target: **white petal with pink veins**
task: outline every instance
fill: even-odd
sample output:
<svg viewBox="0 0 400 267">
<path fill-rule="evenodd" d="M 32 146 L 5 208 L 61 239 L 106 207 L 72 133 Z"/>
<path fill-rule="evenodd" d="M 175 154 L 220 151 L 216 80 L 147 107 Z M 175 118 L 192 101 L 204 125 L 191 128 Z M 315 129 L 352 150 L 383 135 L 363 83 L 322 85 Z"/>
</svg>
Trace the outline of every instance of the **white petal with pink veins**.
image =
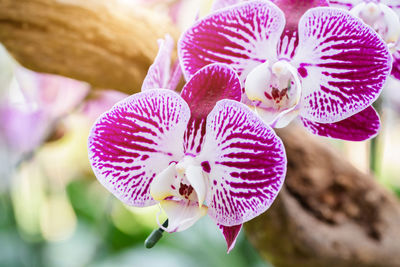
<svg viewBox="0 0 400 267">
<path fill-rule="evenodd" d="M 142 85 L 141 91 L 145 91 L 151 89 L 165 88 L 166 89 L 176 89 L 174 88 L 167 88 L 168 83 L 170 79 L 171 57 L 172 50 L 174 46 L 174 41 L 170 35 L 166 35 L 165 39 L 159 40 L 159 50 L 157 55 L 153 63 L 150 67 Z"/>
<path fill-rule="evenodd" d="M 297 68 L 302 84 L 302 95 L 300 103 L 301 116 L 316 122 L 327 123 L 339 121 L 349 117 L 361 111 L 373 103 L 379 95 L 390 71 L 392 62 L 388 48 L 380 37 L 369 27 L 345 11 L 329 8 L 315 8 L 306 12 L 299 22 L 299 42 L 298 49 L 292 63 Z"/>
<path fill-rule="evenodd" d="M 212 63 L 225 63 L 236 70 L 243 82 L 251 69 L 268 59 L 272 60 L 276 59 L 276 52 L 279 39 L 284 27 L 285 21 L 284 15 L 280 9 L 273 4 L 267 1 L 250 1 L 217 11 L 211 14 L 207 17 L 198 21 L 184 33 L 178 43 L 178 53 L 183 69 L 184 74 L 187 80 L 201 68 Z"/>
<path fill-rule="evenodd" d="M 367 24 L 371 26 L 384 40 L 384 41 L 392 46 L 398 41 L 400 34 L 400 20 L 396 12 L 389 7 L 385 5 L 380 3 L 368 2 L 363 2 L 354 7 L 350 12 L 354 15 L 360 18 Z"/>
<path fill-rule="evenodd" d="M 109 111 L 103 114 L 93 126 L 88 142 L 89 158 L 94 172 L 98 180 L 117 197 L 126 204 L 139 207 L 151 205 L 156 203 L 150 194 L 150 185 L 156 176 L 168 167 L 173 162 L 179 161 L 183 156 L 183 137 L 190 115 L 190 111 L 186 102 L 176 93 L 170 90 L 151 90 L 133 95 L 118 103 Z"/>
<path fill-rule="evenodd" d="M 365 0 L 329 0 L 329 4 L 330 6 L 343 8 L 349 10 L 356 6 L 357 5 L 363 2 Z"/>
<path fill-rule="evenodd" d="M 207 196 L 206 202 L 209 208 L 209 215 L 219 224 L 226 226 L 238 225 L 251 219 L 268 209 L 282 186 L 286 170 L 286 158 L 282 143 L 269 126 L 263 123 L 261 119 L 243 104 L 229 100 L 223 100 L 218 102 L 216 106 L 207 118 L 207 125 L 206 138 L 203 150 L 199 157 L 202 161 L 209 176 L 210 192 Z M 209 155 L 214 155 L 210 159 Z"/>
</svg>

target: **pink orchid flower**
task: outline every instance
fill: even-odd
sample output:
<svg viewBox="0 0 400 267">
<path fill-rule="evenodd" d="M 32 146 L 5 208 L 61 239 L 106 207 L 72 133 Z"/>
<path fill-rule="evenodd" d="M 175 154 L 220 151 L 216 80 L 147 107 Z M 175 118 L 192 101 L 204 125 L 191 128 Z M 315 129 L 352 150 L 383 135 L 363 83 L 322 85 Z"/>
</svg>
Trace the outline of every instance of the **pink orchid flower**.
<svg viewBox="0 0 400 267">
<path fill-rule="evenodd" d="M 255 217 L 268 209 L 278 193 L 283 183 L 286 171 L 286 158 L 282 142 L 275 134 L 271 128 L 262 121 L 246 106 L 235 100 L 240 100 L 241 92 L 240 80 L 235 72 L 225 64 L 211 64 L 196 72 L 185 86 L 180 94 L 168 88 L 169 80 L 169 60 L 164 60 L 171 50 L 171 40 L 166 39 L 160 45 L 160 51 L 143 84 L 142 92 L 131 96 L 118 103 L 109 111 L 103 114 L 94 125 L 90 134 L 88 143 L 89 157 L 95 175 L 104 186 L 125 204 L 138 207 L 150 206 L 158 203 L 168 216 L 167 232 L 183 231 L 193 225 L 198 219 L 207 214 L 214 220 L 224 235 L 228 246 L 228 252 L 232 249 L 243 223 Z"/>
<path fill-rule="evenodd" d="M 223 8 L 198 21 L 183 34 L 178 44 L 178 52 L 184 75 L 188 79 L 201 68 L 211 63 L 225 63 L 232 67 L 239 74 L 243 87 L 242 102 L 253 108 L 267 123 L 274 127 L 283 127 L 299 116 L 304 126 L 313 133 L 318 135 L 355 141 L 365 140 L 376 135 L 380 126 L 379 117 L 371 105 L 379 95 L 391 69 L 392 60 L 387 46 L 380 36 L 369 27 L 346 11 L 327 7 L 327 2 L 323 0 L 277 0 L 273 3 L 268 1 L 247 1 Z M 213 7 L 220 7 L 235 1 L 219 1 Z"/>
</svg>

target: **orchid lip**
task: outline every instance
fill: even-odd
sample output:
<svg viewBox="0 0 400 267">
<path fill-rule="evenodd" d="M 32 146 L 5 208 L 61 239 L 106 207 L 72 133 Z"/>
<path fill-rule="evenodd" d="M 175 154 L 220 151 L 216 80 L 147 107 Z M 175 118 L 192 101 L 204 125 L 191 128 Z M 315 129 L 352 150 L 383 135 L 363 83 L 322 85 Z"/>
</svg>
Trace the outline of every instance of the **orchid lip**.
<svg viewBox="0 0 400 267">
<path fill-rule="evenodd" d="M 248 75 L 245 84 L 245 92 L 247 97 L 253 103 L 249 106 L 254 106 L 255 111 L 268 123 L 272 126 L 279 124 L 279 120 L 289 113 L 297 115 L 298 112 L 294 113 L 293 112 L 300 100 L 301 90 L 301 84 L 296 70 L 287 60 L 279 60 L 272 64 L 270 61 L 266 61 L 253 69 Z M 286 125 L 297 116 L 291 116 L 289 121 L 283 125 Z"/>
<path fill-rule="evenodd" d="M 169 232 L 182 231 L 206 214 L 207 206 L 203 205 L 208 189 L 208 184 L 206 180 L 206 176 L 201 165 L 196 163 L 196 158 L 191 156 L 185 156 L 177 163 L 173 162 L 156 176 L 150 187 L 150 193 L 155 200 L 158 201 L 162 209 L 166 212 L 171 223 L 165 230 Z M 195 211 L 193 206 L 196 202 L 198 205 L 197 211 Z"/>
<path fill-rule="evenodd" d="M 173 196 L 178 199 L 186 199 L 190 201 L 197 201 L 200 208 L 202 206 L 205 200 L 207 191 L 207 185 L 206 176 L 201 165 L 196 163 L 195 158 L 186 155 L 182 160 L 177 163 L 172 163 L 165 169 L 156 176 L 150 187 L 150 193 L 156 201 L 161 201 Z"/>
</svg>

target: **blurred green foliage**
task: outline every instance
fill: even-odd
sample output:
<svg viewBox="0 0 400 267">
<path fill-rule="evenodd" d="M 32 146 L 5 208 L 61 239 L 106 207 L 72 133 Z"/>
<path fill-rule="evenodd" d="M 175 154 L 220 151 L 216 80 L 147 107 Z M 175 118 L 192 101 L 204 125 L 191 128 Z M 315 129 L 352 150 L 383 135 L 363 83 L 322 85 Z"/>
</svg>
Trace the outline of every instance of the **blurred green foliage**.
<svg viewBox="0 0 400 267">
<path fill-rule="evenodd" d="M 121 266 L 161 266 L 165 267 L 194 266 L 227 266 L 232 267 L 239 266 L 260 267 L 266 265 L 245 238 L 243 232 L 239 237 L 235 248 L 230 254 L 226 254 L 226 245 L 224 239 L 214 223 L 208 218 L 203 218 L 193 227 L 183 232 L 171 234 L 166 233 L 159 243 L 152 249 L 145 249 L 143 243 L 146 238 L 156 225 L 154 214 L 157 209 L 141 212 L 129 208 L 123 205 L 106 191 L 92 177 L 82 177 L 68 183 L 65 189 L 67 198 L 75 213 L 76 223 L 72 233 L 66 239 L 54 241 L 47 240 L 45 235 L 31 237 L 20 229 L 14 215 L 12 200 L 7 190 L 1 194 L 0 223 L 0 267 L 64 267 L 87 266 L 92 267 Z"/>
</svg>

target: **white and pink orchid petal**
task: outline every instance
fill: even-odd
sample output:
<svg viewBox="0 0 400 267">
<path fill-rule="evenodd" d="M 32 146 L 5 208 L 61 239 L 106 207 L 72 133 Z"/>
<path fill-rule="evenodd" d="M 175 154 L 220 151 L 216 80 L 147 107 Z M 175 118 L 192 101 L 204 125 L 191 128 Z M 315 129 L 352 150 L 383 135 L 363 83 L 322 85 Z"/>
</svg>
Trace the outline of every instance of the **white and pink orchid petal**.
<svg viewBox="0 0 400 267">
<path fill-rule="evenodd" d="M 168 218 L 168 226 L 165 230 L 170 233 L 184 231 L 190 227 L 202 217 L 207 214 L 207 207 L 203 206 L 199 207 L 195 202 L 184 200 L 179 201 L 171 200 L 164 200 L 160 202 L 160 206 L 166 214 Z"/>
<path fill-rule="evenodd" d="M 210 64 L 199 70 L 187 83 L 184 87 L 181 93 L 181 97 L 187 102 L 191 110 L 193 118 L 206 118 L 209 113 L 218 101 L 224 99 L 230 99 L 240 101 L 242 92 L 239 78 L 235 71 L 226 64 Z"/>
<path fill-rule="evenodd" d="M 334 123 L 319 123 L 315 122 L 302 118 L 303 125 L 312 133 L 317 135 L 345 140 L 350 141 L 363 141 L 374 137 L 377 135 L 380 128 L 380 121 L 379 116 L 372 106 L 370 106 L 364 110 L 348 118 L 338 122 Z"/>
<path fill-rule="evenodd" d="M 11 150 L 20 156 L 24 154 L 32 152 L 35 149 L 42 143 L 49 133 L 51 122 L 48 117 L 43 111 L 31 109 L 29 106 L 10 105 L 4 104 L 0 106 L 0 138 L 4 138 L 6 146 Z"/>
<path fill-rule="evenodd" d="M 381 35 L 384 40 L 393 47 L 399 41 L 400 35 L 400 24 L 399 9 L 397 9 L 397 14 L 394 9 L 382 4 L 379 4 L 379 6 L 382 13 L 383 11 L 383 16 L 382 20 L 387 24 L 380 28 L 385 28 L 380 31 L 384 32 L 385 33 Z"/>
<path fill-rule="evenodd" d="M 172 88 L 167 88 L 168 83 L 170 78 L 171 59 L 171 55 L 174 45 L 174 40 L 170 35 L 166 35 L 164 39 L 159 40 L 159 50 L 154 62 L 150 67 L 146 76 L 143 82 L 141 90 L 142 92 L 151 89 L 156 89 L 161 88 L 170 89 Z"/>
<path fill-rule="evenodd" d="M 185 136 L 185 153 L 189 153 L 195 155 L 200 152 L 202 144 L 204 140 L 205 128 L 205 120 L 217 101 L 224 99 L 230 99 L 240 101 L 242 93 L 240 81 L 235 71 L 225 64 L 218 64 L 214 63 L 206 66 L 198 71 L 188 82 L 183 89 L 181 93 L 182 98 L 187 102 L 191 110 L 191 118 Z"/>
<path fill-rule="evenodd" d="M 225 226 L 218 224 L 219 229 L 220 229 L 223 234 L 227 244 L 227 253 L 229 253 L 234 247 L 236 243 L 237 238 L 241 230 L 243 225 L 242 224 L 231 226 Z"/>
<path fill-rule="evenodd" d="M 277 45 L 285 23 L 284 15 L 280 9 L 273 4 L 267 1 L 253 1 L 241 3 L 228 8 L 217 11 L 197 22 L 183 34 L 178 43 L 178 53 L 182 66 L 185 78 L 188 79 L 201 68 L 212 63 L 224 63 L 228 64 L 236 70 L 243 82 L 248 73 L 252 68 L 268 59 L 272 60 L 276 58 L 276 54 Z"/>
<path fill-rule="evenodd" d="M 376 2 L 363 2 L 354 7 L 350 12 L 353 15 L 363 20 L 363 22 L 372 27 L 383 39 L 388 45 L 393 47 L 399 38 L 400 34 L 400 21 L 398 16 L 394 10 L 387 6 L 383 4 Z"/>
<path fill-rule="evenodd" d="M 186 177 L 190 184 L 192 186 L 196 193 L 198 199 L 197 200 L 200 208 L 203 204 L 206 197 L 207 190 L 208 186 L 206 182 L 206 177 L 205 179 L 204 174 L 202 166 L 201 166 L 192 165 L 188 166 L 185 172 Z"/>
<path fill-rule="evenodd" d="M 97 118 L 103 113 L 111 108 L 115 104 L 128 96 L 127 94 L 114 90 L 98 90 L 91 92 L 90 99 L 86 100 L 81 107 L 81 111 L 93 124 Z"/>
<path fill-rule="evenodd" d="M 286 157 L 282 142 L 268 125 L 264 122 L 244 104 L 230 100 L 223 100 L 218 102 L 216 106 L 209 115 L 207 119 L 207 133 L 203 149 L 198 159 L 204 160 L 202 165 L 209 178 L 210 190 L 206 202 L 209 208 L 208 214 L 219 224 L 230 226 L 241 224 L 257 216 L 267 210 L 277 195 L 283 183 L 286 172 Z"/>
<path fill-rule="evenodd" d="M 385 43 L 374 31 L 359 20 L 343 10 L 322 7 L 309 10 L 301 19 L 299 23 L 299 46 L 292 63 L 297 69 L 302 81 L 302 95 L 300 111 L 300 115 L 309 120 L 322 123 L 330 123 L 339 121 L 349 117 L 361 111 L 373 103 L 379 95 L 391 69 L 391 56 Z"/>
<path fill-rule="evenodd" d="M 365 0 L 329 0 L 329 6 L 334 7 L 342 8 L 347 10 L 351 10 L 353 8 L 357 5 L 363 2 Z"/>
<path fill-rule="evenodd" d="M 126 204 L 140 207 L 156 204 L 150 193 L 150 185 L 156 176 L 173 162 L 179 161 L 183 156 L 183 135 L 190 117 L 190 111 L 186 102 L 177 94 L 171 90 L 159 89 L 151 90 L 133 95 L 118 103 L 109 111 L 103 114 L 96 122 L 91 131 L 88 142 L 89 158 L 94 172 L 97 178 L 109 191 Z"/>
<path fill-rule="evenodd" d="M 315 7 L 322 6 L 329 6 L 327 0 L 306 0 L 308 1 L 300 0 L 270 0 L 275 4 L 282 10 L 285 15 L 286 23 L 284 30 L 284 32 L 281 36 L 280 41 L 278 45 L 278 58 L 290 60 L 295 55 L 298 44 L 298 24 L 300 19 L 305 12 L 310 9 Z"/>
<path fill-rule="evenodd" d="M 381 0 L 380 3 L 386 5 L 390 8 L 400 17 L 400 2 L 397 0 Z"/>
<path fill-rule="evenodd" d="M 392 74 L 395 78 L 400 80 L 400 50 L 393 54 L 393 61 Z"/>
<path fill-rule="evenodd" d="M 90 87 L 87 83 L 52 74 L 39 73 L 31 71 L 22 67 L 17 67 L 15 71 L 15 76 L 22 91 L 28 102 L 37 104 L 38 108 L 39 108 L 48 114 L 51 118 L 56 119 L 69 113 L 80 104 L 89 92 Z"/>
<path fill-rule="evenodd" d="M 245 0 L 216 0 L 213 2 L 212 9 L 210 10 L 214 11 L 220 9 L 225 8 L 229 6 L 234 5 L 243 1 Z"/>
<path fill-rule="evenodd" d="M 165 169 L 156 175 L 150 185 L 150 193 L 154 200 L 159 201 L 163 200 L 168 197 L 173 195 L 172 191 L 176 190 L 172 187 L 176 179 L 176 163 L 173 162 Z"/>
<path fill-rule="evenodd" d="M 173 90 L 176 90 L 180 81 L 183 75 L 182 70 L 180 64 L 181 63 L 177 60 L 174 64 L 172 68 L 172 73 L 168 82 L 168 83 L 165 88 Z"/>
<path fill-rule="evenodd" d="M 302 15 L 308 10 L 315 7 L 323 6 L 327 6 L 329 5 L 327 0 L 274 0 L 270 0 L 275 4 L 284 12 L 286 20 L 286 25 L 285 29 L 293 30 L 297 30 L 298 23 Z"/>
</svg>

